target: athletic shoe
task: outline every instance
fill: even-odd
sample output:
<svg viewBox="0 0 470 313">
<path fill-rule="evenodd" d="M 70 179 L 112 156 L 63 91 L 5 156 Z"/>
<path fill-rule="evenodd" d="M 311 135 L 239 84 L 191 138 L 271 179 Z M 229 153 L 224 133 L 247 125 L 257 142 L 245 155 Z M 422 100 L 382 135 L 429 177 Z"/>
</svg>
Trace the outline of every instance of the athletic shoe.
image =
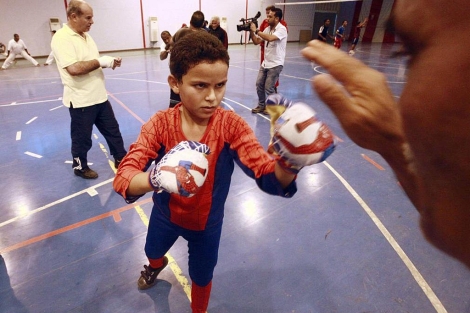
<svg viewBox="0 0 470 313">
<path fill-rule="evenodd" d="M 118 169 L 119 166 L 122 161 L 123 158 L 119 158 L 121 159 L 115 159 L 114 165 L 115 169 Z"/>
<path fill-rule="evenodd" d="M 252 109 L 251 112 L 256 114 L 259 113 L 263 113 L 261 112 L 265 111 L 265 107 L 263 106 L 258 105 L 257 107 Z"/>
<path fill-rule="evenodd" d="M 74 169 L 74 174 L 85 179 L 94 179 L 98 178 L 98 173 L 89 168 L 85 168 L 87 169 L 77 170 L 79 169 Z"/>
<path fill-rule="evenodd" d="M 154 269 L 149 266 L 145 265 L 144 266 L 145 271 L 141 271 L 141 275 L 138 280 L 138 288 L 139 290 L 143 290 L 148 289 L 154 286 L 157 282 L 157 277 L 160 272 L 167 266 L 168 262 L 168 259 L 165 255 L 163 258 L 163 264 L 160 268 Z"/>
</svg>

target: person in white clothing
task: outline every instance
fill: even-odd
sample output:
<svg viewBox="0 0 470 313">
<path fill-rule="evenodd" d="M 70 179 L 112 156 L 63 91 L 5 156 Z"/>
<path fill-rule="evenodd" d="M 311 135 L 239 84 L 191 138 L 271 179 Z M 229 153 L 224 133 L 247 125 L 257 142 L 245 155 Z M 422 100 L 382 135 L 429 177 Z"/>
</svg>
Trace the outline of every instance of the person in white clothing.
<svg viewBox="0 0 470 313">
<path fill-rule="evenodd" d="M 52 49 L 45 63 L 44 62 L 44 66 L 47 66 L 52 64 L 55 58 L 54 57 L 54 56 Z M 52 33 L 52 37 L 56 32 L 56 30 L 53 30 Z"/>
<path fill-rule="evenodd" d="M 275 93 L 275 85 L 283 68 L 286 53 L 287 35 L 287 29 L 281 22 L 283 14 L 281 9 L 277 8 L 272 8 L 268 15 L 268 23 L 269 27 L 265 28 L 263 32 L 259 31 L 254 23 L 251 23 L 250 28 L 250 34 L 254 44 L 256 45 L 260 44 L 265 45 L 264 59 L 259 70 L 256 83 L 256 87 L 258 98 L 258 103 L 257 107 L 252 109 L 252 113 L 268 114 L 265 108 L 265 100 L 268 95 Z"/>
<path fill-rule="evenodd" d="M 22 55 L 24 58 L 32 63 L 36 66 L 40 66 L 38 62 L 33 58 L 31 56 L 27 49 L 27 48 L 23 40 L 21 40 L 18 34 L 14 34 L 14 38 L 8 42 L 8 48 L 7 57 L 3 64 L 1 68 L 3 70 L 7 69 L 13 62 L 15 59 L 17 55 Z"/>
</svg>

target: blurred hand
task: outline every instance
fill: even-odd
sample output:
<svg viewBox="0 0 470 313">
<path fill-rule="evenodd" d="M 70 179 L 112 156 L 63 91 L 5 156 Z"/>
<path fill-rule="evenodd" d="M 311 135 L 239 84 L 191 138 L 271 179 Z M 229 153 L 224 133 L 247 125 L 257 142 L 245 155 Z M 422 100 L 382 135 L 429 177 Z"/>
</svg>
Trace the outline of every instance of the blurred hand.
<svg viewBox="0 0 470 313">
<path fill-rule="evenodd" d="M 357 144 L 364 148 L 373 150 L 381 154 L 393 154 L 393 149 L 399 149 L 406 141 L 402 126 L 402 122 L 398 106 L 388 86 L 385 76 L 381 73 L 371 68 L 340 50 L 314 39 L 302 51 L 303 56 L 326 69 L 330 74 L 317 75 L 313 79 L 312 85 L 320 97 L 330 108 L 336 116 L 349 137 Z"/>
</svg>

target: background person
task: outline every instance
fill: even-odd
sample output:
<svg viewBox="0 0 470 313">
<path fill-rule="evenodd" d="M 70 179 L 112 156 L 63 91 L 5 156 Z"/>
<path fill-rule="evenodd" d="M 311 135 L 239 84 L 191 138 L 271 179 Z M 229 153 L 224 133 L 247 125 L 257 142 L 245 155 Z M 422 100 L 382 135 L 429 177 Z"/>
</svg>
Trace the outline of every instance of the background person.
<svg viewBox="0 0 470 313">
<path fill-rule="evenodd" d="M 18 34 L 14 34 L 14 38 L 9 41 L 7 49 L 7 54 L 6 59 L 3 64 L 1 68 L 3 70 L 7 69 L 14 61 L 17 55 L 21 55 L 22 56 L 27 60 L 31 62 L 34 66 L 40 66 L 38 62 L 30 55 L 24 42 L 20 37 Z"/>
<path fill-rule="evenodd" d="M 344 41 L 345 38 L 344 37 L 345 29 L 348 23 L 345 19 L 342 24 L 337 30 L 335 34 L 335 38 L 334 45 L 337 49 L 340 49 L 343 41 Z"/>
<path fill-rule="evenodd" d="M 52 51 L 51 51 L 45 63 L 44 62 L 44 66 L 47 66 L 52 64 L 55 58 L 54 59 L 54 55 Z M 52 33 L 52 37 L 56 32 L 56 30 L 53 30 Z"/>
<path fill-rule="evenodd" d="M 111 105 L 108 99 L 102 67 L 114 69 L 121 66 L 121 58 L 116 58 L 109 56 L 100 57 L 98 49 L 94 41 L 88 32 L 93 23 L 93 11 L 90 5 L 84 1 L 76 0 L 71 0 L 67 9 L 67 23 L 53 36 L 51 45 L 64 88 L 63 99 L 63 104 L 68 107 L 71 119 L 71 131 L 73 166 L 74 174 L 85 179 L 94 179 L 99 176 L 95 171 L 89 168 L 86 155 L 92 146 L 91 136 L 94 124 L 104 137 L 110 149 L 110 153 L 114 158 L 114 164 L 117 169 L 126 152 L 120 130 Z"/>
<path fill-rule="evenodd" d="M 324 23 L 320 28 L 318 34 L 318 38 L 316 39 L 323 41 L 323 42 L 327 42 L 327 37 L 331 38 L 329 39 L 333 39 L 335 38 L 328 33 L 329 26 L 331 22 L 330 19 L 326 19 L 325 18 Z"/>
<path fill-rule="evenodd" d="M 161 33 L 162 45 L 161 44 L 160 60 L 165 60 L 170 55 L 171 51 L 172 48 L 174 44 L 173 39 L 170 32 L 165 30 Z M 173 107 L 181 101 L 180 95 L 176 94 L 170 87 L 170 99 L 169 108 Z"/>
<path fill-rule="evenodd" d="M 262 32 L 269 26 L 268 19 L 269 18 L 267 18 L 263 20 L 259 27 L 259 30 Z M 260 55 L 260 63 L 261 65 L 264 60 L 264 45 L 260 45 L 261 52 Z M 271 5 L 271 6 L 266 7 L 266 16 L 268 16 L 269 12 L 273 9 L 275 9 L 275 6 Z M 287 32 L 288 32 L 288 28 L 287 24 L 283 18 L 280 22 L 280 23 L 286 27 Z M 279 78 L 276 82 L 275 87 L 275 93 L 277 93 L 277 88 L 279 85 Z"/>
<path fill-rule="evenodd" d="M 282 10 L 278 8 L 273 8 L 268 15 L 268 19 L 269 27 L 262 32 L 257 29 L 255 24 L 251 22 L 250 29 L 250 35 L 255 45 L 260 44 L 265 45 L 264 59 L 260 67 L 256 83 L 256 89 L 258 97 L 258 105 L 250 111 L 254 113 L 268 114 L 265 108 L 266 106 L 266 97 L 271 94 L 275 93 L 275 85 L 283 68 L 286 53 L 287 35 L 287 28 L 280 23 L 282 16 Z"/>
<path fill-rule="evenodd" d="M 228 37 L 227 33 L 220 25 L 220 19 L 218 16 L 214 16 L 211 18 L 211 22 L 209 26 L 208 32 L 213 35 L 217 37 L 222 43 L 227 50 L 228 48 Z"/>
<path fill-rule="evenodd" d="M 366 18 L 361 22 L 362 21 L 358 21 L 355 27 L 354 36 L 353 38 L 351 47 L 349 51 L 349 54 L 352 55 L 355 53 L 354 50 L 356 46 L 358 43 L 360 37 L 361 31 L 362 28 L 366 27 L 368 20 L 368 18 Z"/>
</svg>

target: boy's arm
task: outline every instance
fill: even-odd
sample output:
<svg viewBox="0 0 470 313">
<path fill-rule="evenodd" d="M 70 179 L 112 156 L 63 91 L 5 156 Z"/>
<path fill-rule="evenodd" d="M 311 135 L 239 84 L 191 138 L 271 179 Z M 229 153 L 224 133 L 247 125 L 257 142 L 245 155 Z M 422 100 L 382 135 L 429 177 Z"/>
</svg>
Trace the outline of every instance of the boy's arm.
<svg viewBox="0 0 470 313">
<path fill-rule="evenodd" d="M 133 197 L 142 195 L 148 192 L 154 191 L 150 184 L 149 183 L 149 173 L 145 172 L 143 172 L 134 176 L 131 180 L 126 192 L 127 197 Z"/>
<path fill-rule="evenodd" d="M 365 27 L 368 21 L 368 20 L 367 16 L 362 23 L 360 23 L 358 27 L 363 28 L 361 27 Z"/>
<path fill-rule="evenodd" d="M 275 167 L 275 175 L 277 179 L 284 190 L 287 186 L 288 186 L 295 180 L 296 176 L 296 174 L 294 174 L 285 170 L 279 163 L 280 162 L 276 162 Z"/>
</svg>

